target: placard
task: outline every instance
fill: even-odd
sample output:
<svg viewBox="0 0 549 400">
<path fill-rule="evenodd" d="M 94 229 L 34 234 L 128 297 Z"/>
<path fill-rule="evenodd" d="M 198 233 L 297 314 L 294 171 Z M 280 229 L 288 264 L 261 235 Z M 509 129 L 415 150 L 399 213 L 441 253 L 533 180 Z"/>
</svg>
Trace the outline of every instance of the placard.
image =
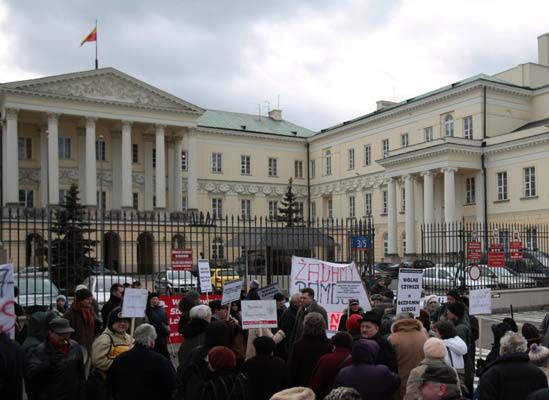
<svg viewBox="0 0 549 400">
<path fill-rule="evenodd" d="M 355 281 L 338 281 L 335 287 L 335 297 L 339 299 L 348 299 L 346 300 L 354 299 L 358 299 L 362 292 L 362 283 Z"/>
<path fill-rule="evenodd" d="M 171 257 L 172 263 L 172 270 L 186 270 L 191 271 L 193 264 L 192 249 L 172 249 L 172 253 Z"/>
<path fill-rule="evenodd" d="M 278 285 L 278 283 L 276 283 L 257 289 L 257 293 L 258 295 L 261 300 L 269 300 L 273 299 L 276 294 L 280 293 L 280 289 Z"/>
<path fill-rule="evenodd" d="M 243 280 L 235 280 L 231 281 L 224 282 L 223 288 L 222 299 L 221 301 L 222 305 L 231 303 L 232 302 L 240 300 L 241 296 L 241 292 L 243 283 Z"/>
<path fill-rule="evenodd" d="M 407 312 L 412 313 L 415 317 L 419 316 L 421 307 L 421 298 L 422 288 L 423 270 L 417 269 L 413 269 L 401 268 L 399 271 L 399 277 L 397 299 L 397 307 L 396 311 L 397 315 L 400 313 Z"/>
<path fill-rule="evenodd" d="M 474 315 L 491 314 L 492 310 L 491 289 L 487 288 L 488 289 L 473 289 L 469 291 L 469 314 Z"/>
<path fill-rule="evenodd" d="M 199 277 L 200 293 L 209 293 L 213 292 L 213 288 L 211 282 L 211 274 L 209 262 L 208 260 L 198 260 L 198 269 Z"/>
<path fill-rule="evenodd" d="M 124 296 L 122 306 L 122 317 L 127 318 L 140 318 L 145 317 L 145 311 L 147 303 L 148 296 L 148 292 L 146 289 L 126 288 L 124 291 Z"/>
<path fill-rule="evenodd" d="M 523 257 L 523 250 L 524 246 L 522 241 L 514 241 L 509 243 L 510 247 L 510 259 L 515 260 L 521 260 Z"/>
<path fill-rule="evenodd" d="M 466 243 L 466 250 L 467 260 L 470 261 L 477 261 L 475 262 L 481 261 L 482 257 L 482 251 L 481 242 L 475 241 L 471 241 Z"/>
<path fill-rule="evenodd" d="M 491 243 L 488 254 L 488 267 L 494 268 L 495 267 L 505 267 L 505 255 L 503 251 L 503 244 L 499 243 Z"/>
<path fill-rule="evenodd" d="M 249 301 L 242 301 L 241 303 L 242 329 L 263 328 L 277 328 L 278 325 L 277 320 L 277 315 L 276 300 L 253 300 Z"/>
<path fill-rule="evenodd" d="M 16 318 L 14 306 L 15 302 L 14 293 L 15 282 L 14 284 L 13 264 L 4 264 L 0 266 L 0 332 L 6 332 L 13 340 L 15 337 L 15 330 Z"/>
</svg>

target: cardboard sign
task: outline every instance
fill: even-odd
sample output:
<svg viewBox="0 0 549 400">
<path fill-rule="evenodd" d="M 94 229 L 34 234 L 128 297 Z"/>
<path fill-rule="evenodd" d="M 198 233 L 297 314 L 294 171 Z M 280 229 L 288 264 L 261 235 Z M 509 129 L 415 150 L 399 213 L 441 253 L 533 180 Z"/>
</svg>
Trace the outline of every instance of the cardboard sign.
<svg viewBox="0 0 549 400">
<path fill-rule="evenodd" d="M 222 305 L 231 303 L 232 302 L 240 300 L 242 287 L 243 283 L 243 280 L 234 280 L 232 281 L 228 281 L 224 283 L 223 288 L 222 299 L 221 301 Z"/>
<path fill-rule="evenodd" d="M 200 289 L 201 293 L 209 293 L 213 292 L 213 288 L 211 282 L 211 274 L 209 262 L 208 260 L 198 260 L 198 265 L 199 281 Z"/>
<path fill-rule="evenodd" d="M 475 241 L 471 241 L 466 243 L 466 256 L 468 261 L 473 261 L 477 262 L 481 260 L 482 258 L 482 249 L 481 242 Z"/>
<path fill-rule="evenodd" d="M 5 264 L 0 266 L 0 332 L 6 332 L 13 340 L 15 337 L 15 330 L 16 318 L 14 306 L 15 302 L 14 293 L 15 282 L 14 284 L 13 264 Z"/>
<path fill-rule="evenodd" d="M 513 260 L 521 260 L 523 257 L 523 250 L 524 246 L 522 241 L 514 241 L 509 243 L 510 245 L 510 258 Z"/>
<path fill-rule="evenodd" d="M 360 298 L 362 291 L 362 283 L 355 281 L 341 281 L 336 283 L 335 290 L 335 297 L 339 299 L 347 299 L 347 300 Z"/>
<path fill-rule="evenodd" d="M 401 268 L 399 271 L 399 276 L 396 313 L 408 312 L 417 317 L 419 315 L 421 307 L 421 296 L 422 288 L 423 270 L 417 269 L 411 269 Z"/>
<path fill-rule="evenodd" d="M 491 314 L 492 310 L 491 293 L 491 289 L 475 289 L 469 291 L 469 314 L 474 315 Z"/>
<path fill-rule="evenodd" d="M 277 314 L 276 301 L 272 300 L 254 300 L 250 301 L 241 301 L 242 309 L 242 329 L 263 328 L 277 328 Z"/>
<path fill-rule="evenodd" d="M 191 271 L 193 264 L 192 249 L 172 249 L 172 253 L 171 257 L 172 263 L 172 270 L 186 270 Z"/>
<path fill-rule="evenodd" d="M 274 298 L 275 294 L 280 293 L 280 289 L 278 285 L 278 283 L 276 283 L 257 289 L 257 293 L 260 299 L 263 300 L 270 300 Z"/>
<path fill-rule="evenodd" d="M 495 267 L 505 267 L 505 255 L 503 251 L 503 244 L 499 243 L 494 243 L 490 245 L 488 256 L 488 267 L 494 268 Z"/>
<path fill-rule="evenodd" d="M 140 318 L 145 317 L 145 311 L 147 303 L 148 293 L 149 292 L 145 289 L 126 288 L 124 292 L 124 297 L 122 305 L 122 316 L 126 318 Z"/>
</svg>

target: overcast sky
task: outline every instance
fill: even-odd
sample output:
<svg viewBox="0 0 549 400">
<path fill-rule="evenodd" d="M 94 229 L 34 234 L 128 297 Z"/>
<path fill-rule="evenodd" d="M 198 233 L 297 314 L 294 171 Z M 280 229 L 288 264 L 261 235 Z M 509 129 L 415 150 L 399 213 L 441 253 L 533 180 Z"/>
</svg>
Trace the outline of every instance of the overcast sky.
<svg viewBox="0 0 549 400">
<path fill-rule="evenodd" d="M 84 0 L 0 0 L 0 82 L 4 82 L 78 71 L 93 68 L 94 44 L 78 46 L 99 19 L 99 67 L 111 66 L 202 107 L 257 114 L 259 102 L 265 114 L 268 106 L 275 107 L 279 96 L 284 118 L 314 130 L 321 129 L 375 110 L 375 100 L 402 100 L 479 73 L 492 74 L 518 64 L 537 60 L 537 35 L 549 31 L 549 1 L 465 0 L 456 1 L 434 0 L 176 0 L 142 1 Z"/>
</svg>

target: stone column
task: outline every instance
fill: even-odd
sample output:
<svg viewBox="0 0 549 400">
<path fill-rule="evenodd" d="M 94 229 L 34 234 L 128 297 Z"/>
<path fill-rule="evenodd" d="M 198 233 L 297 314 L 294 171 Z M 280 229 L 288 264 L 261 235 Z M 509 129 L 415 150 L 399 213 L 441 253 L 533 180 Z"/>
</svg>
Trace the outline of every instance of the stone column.
<svg viewBox="0 0 549 400">
<path fill-rule="evenodd" d="M 85 138 L 85 142 L 84 171 L 81 171 L 85 178 L 84 194 L 83 199 L 86 206 L 97 206 L 97 178 L 96 133 L 96 118 L 90 117 L 86 119 Z"/>
<path fill-rule="evenodd" d="M 424 224 L 430 224 L 434 222 L 434 199 L 433 178 L 433 174 L 430 170 L 422 173 L 424 180 L 423 188 L 424 190 L 424 197 L 423 201 L 424 213 Z"/>
<path fill-rule="evenodd" d="M 110 209 L 115 210 L 121 209 L 122 205 L 122 163 L 121 156 L 122 152 L 121 137 L 121 132 L 115 130 L 111 132 L 111 152 L 112 156 L 111 163 L 112 178 L 111 191 L 111 205 Z"/>
<path fill-rule="evenodd" d="M 397 255 L 397 212 L 396 189 L 396 178 L 389 178 L 387 185 L 387 203 L 388 213 L 387 217 L 388 225 L 388 254 L 393 256 Z"/>
<path fill-rule="evenodd" d="M 156 185 L 155 189 L 156 199 L 156 208 L 161 209 L 166 209 L 166 173 L 165 168 L 166 164 L 165 155 L 165 125 L 156 125 L 155 137 L 156 139 Z"/>
<path fill-rule="evenodd" d="M 407 243 L 406 254 L 416 255 L 416 238 L 415 215 L 415 194 L 414 190 L 415 182 L 415 177 L 412 175 L 407 175 L 404 177 L 405 183 L 405 221 L 406 243 Z"/>
<path fill-rule="evenodd" d="M 197 195 L 198 187 L 198 165 L 197 142 L 196 136 L 193 132 L 189 132 L 187 136 L 188 143 L 187 146 L 187 197 L 188 209 L 193 210 L 198 209 L 198 199 Z"/>
<path fill-rule="evenodd" d="M 40 174 L 41 178 L 40 182 L 41 202 L 41 207 L 45 208 L 48 204 L 48 187 L 47 189 L 48 181 L 48 145 L 47 126 L 43 125 L 40 129 Z"/>
<path fill-rule="evenodd" d="M 480 169 L 475 175 L 475 198 L 476 208 L 476 222 L 480 224 L 484 224 L 485 207 L 484 178 L 485 180 L 484 172 Z"/>
<path fill-rule="evenodd" d="M 132 146 L 131 133 L 132 121 L 123 120 L 122 123 L 121 146 L 121 179 L 122 183 L 121 188 L 121 208 L 125 208 L 129 209 L 132 208 L 133 203 L 132 198 Z"/>
<path fill-rule="evenodd" d="M 457 168 L 443 168 L 444 178 L 444 201 L 445 209 L 444 214 L 445 222 L 448 223 L 456 222 L 456 210 L 455 187 L 455 172 L 457 172 Z"/>
<path fill-rule="evenodd" d="M 179 135 L 174 137 L 174 164 L 172 170 L 173 177 L 174 197 L 174 201 L 173 205 L 174 211 L 178 212 L 182 211 L 183 204 L 182 203 L 182 197 L 183 193 L 182 186 L 182 180 L 183 176 L 182 171 L 182 160 L 181 156 L 183 149 L 183 137 Z"/>
<path fill-rule="evenodd" d="M 168 194 L 167 199 L 167 211 L 174 211 L 174 199 L 175 195 L 174 186 L 173 165 L 174 167 L 174 144 L 171 138 L 166 141 L 167 163 L 168 167 L 167 172 L 167 190 Z"/>
<path fill-rule="evenodd" d="M 58 150 L 59 146 L 58 131 L 58 114 L 48 114 L 48 155 L 48 174 L 49 196 L 49 204 L 54 205 L 59 204 L 59 154 Z"/>
<path fill-rule="evenodd" d="M 154 146 L 153 145 L 153 140 L 152 136 L 148 135 L 144 135 L 144 158 L 145 176 L 144 199 L 144 211 L 152 211 L 153 209 L 154 180 L 153 167 L 153 160 L 152 155 Z"/>
<path fill-rule="evenodd" d="M 5 117 L 5 131 L 3 137 L 3 169 L 4 173 L 3 198 L 5 205 L 18 205 L 19 201 L 19 171 L 18 148 L 18 109 L 7 109 Z"/>
</svg>

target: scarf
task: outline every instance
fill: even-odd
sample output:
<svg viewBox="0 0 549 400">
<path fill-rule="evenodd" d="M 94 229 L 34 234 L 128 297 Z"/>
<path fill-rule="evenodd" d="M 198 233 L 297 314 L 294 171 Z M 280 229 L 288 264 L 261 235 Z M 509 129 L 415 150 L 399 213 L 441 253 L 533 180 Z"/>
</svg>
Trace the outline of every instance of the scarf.
<svg viewBox="0 0 549 400">
<path fill-rule="evenodd" d="M 89 327 L 93 330 L 95 330 L 95 320 L 92 309 L 87 307 L 83 307 L 81 306 L 81 302 L 77 303 L 76 302 L 72 305 L 76 311 L 80 311 L 82 314 L 84 319 Z"/>
<path fill-rule="evenodd" d="M 53 338 L 51 334 L 48 335 L 49 342 L 54 349 L 58 351 L 62 352 L 65 358 L 68 356 L 70 348 L 69 342 L 65 341 L 61 344 L 57 343 L 59 342 Z"/>
</svg>

